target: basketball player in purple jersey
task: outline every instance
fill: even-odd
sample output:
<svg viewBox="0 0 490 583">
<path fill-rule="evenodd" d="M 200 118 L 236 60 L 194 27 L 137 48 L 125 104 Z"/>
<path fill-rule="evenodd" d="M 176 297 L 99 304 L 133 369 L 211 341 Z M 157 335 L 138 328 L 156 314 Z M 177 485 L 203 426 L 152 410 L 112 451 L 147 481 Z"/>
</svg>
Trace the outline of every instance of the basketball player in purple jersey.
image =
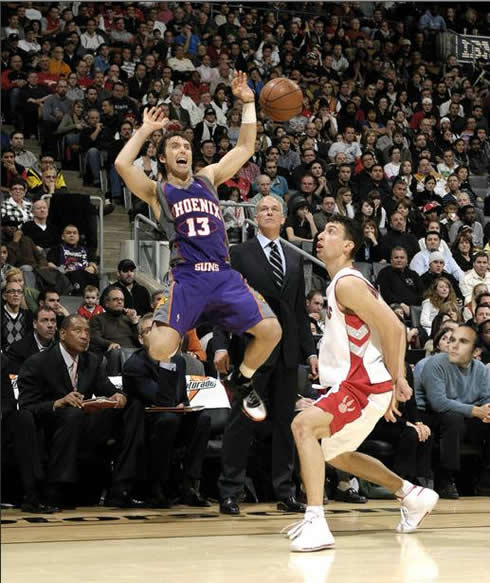
<svg viewBox="0 0 490 583">
<path fill-rule="evenodd" d="M 243 400 L 243 412 L 256 421 L 262 421 L 266 417 L 265 405 L 253 389 L 251 380 L 255 372 L 267 359 L 281 338 L 281 327 L 274 314 L 262 297 L 248 286 L 239 273 L 231 269 L 228 260 L 228 244 L 216 188 L 236 174 L 253 154 L 256 136 L 256 119 L 254 93 L 248 86 L 246 73 L 237 72 L 232 82 L 233 95 L 243 102 L 242 125 L 236 146 L 217 163 L 209 165 L 193 176 L 192 169 L 192 148 L 188 140 L 179 132 L 167 133 L 159 145 L 158 158 L 166 173 L 166 180 L 161 183 L 150 180 L 142 170 L 133 165 L 143 145 L 155 130 L 165 130 L 169 121 L 157 107 L 145 110 L 142 126 L 136 131 L 121 151 L 115 162 L 116 169 L 130 190 L 149 205 L 171 244 L 170 281 L 165 294 L 155 310 L 150 337 L 150 356 L 165 365 L 178 349 L 182 336 L 203 318 L 239 334 L 246 332 L 252 336 L 245 352 L 243 362 L 230 378 L 230 385 Z"/>
</svg>

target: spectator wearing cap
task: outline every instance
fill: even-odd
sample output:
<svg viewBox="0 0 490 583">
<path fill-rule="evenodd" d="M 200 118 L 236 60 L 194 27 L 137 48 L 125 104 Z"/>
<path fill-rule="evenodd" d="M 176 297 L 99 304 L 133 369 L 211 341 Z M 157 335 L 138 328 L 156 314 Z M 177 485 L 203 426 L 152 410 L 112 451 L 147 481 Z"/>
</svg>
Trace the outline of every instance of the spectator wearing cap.
<svg viewBox="0 0 490 583">
<path fill-rule="evenodd" d="M 447 272 L 454 276 L 458 282 L 461 282 L 464 276 L 464 273 L 455 261 L 450 252 L 445 256 L 439 251 L 441 244 L 441 237 L 439 232 L 435 231 L 428 231 L 425 236 L 425 248 L 417 253 L 414 256 L 410 263 L 410 268 L 416 272 L 421 276 L 429 269 L 431 259 L 433 260 L 432 254 L 436 252 L 440 254 L 443 258 Z"/>
<path fill-rule="evenodd" d="M 444 255 L 438 251 L 432 251 L 429 255 L 428 261 L 429 263 L 428 270 L 420 276 L 425 291 L 429 289 L 433 282 L 440 277 L 446 278 L 451 284 L 458 298 L 463 301 L 463 296 L 459 286 L 459 281 L 451 274 L 445 270 L 445 263 L 446 263 Z"/>
<path fill-rule="evenodd" d="M 465 299 L 465 305 L 471 302 L 473 289 L 477 284 L 485 284 L 489 290 L 490 288 L 490 278 L 489 261 L 487 253 L 480 251 L 473 255 L 473 268 L 466 273 L 460 287 Z"/>
<path fill-rule="evenodd" d="M 483 248 L 484 242 L 484 236 L 482 224 L 476 220 L 476 216 L 474 206 L 470 204 L 466 204 L 458 209 L 459 220 L 453 223 L 449 231 L 449 237 L 451 244 L 455 241 L 457 234 L 463 229 L 471 230 L 472 238 L 475 248 L 479 249 Z"/>
<path fill-rule="evenodd" d="M 129 259 L 124 259 L 119 262 L 117 270 L 118 280 L 102 292 L 100 303 L 104 305 L 108 289 L 114 287 L 118 288 L 124 293 L 124 304 L 126 308 L 134 309 L 139 317 L 151 311 L 151 299 L 147 288 L 140 284 L 135 280 L 135 276 L 137 268 L 134 262 Z"/>
<path fill-rule="evenodd" d="M 176 88 L 172 92 L 169 104 L 169 119 L 178 121 L 185 128 L 191 125 L 189 112 L 181 104 L 183 95 L 181 90 Z"/>
<path fill-rule="evenodd" d="M 195 143 L 200 144 L 206 140 L 213 140 L 216 144 L 223 136 L 227 135 L 227 127 L 218 124 L 215 110 L 212 106 L 208 106 L 204 112 L 204 119 L 195 126 L 194 131 L 194 137 Z"/>
</svg>

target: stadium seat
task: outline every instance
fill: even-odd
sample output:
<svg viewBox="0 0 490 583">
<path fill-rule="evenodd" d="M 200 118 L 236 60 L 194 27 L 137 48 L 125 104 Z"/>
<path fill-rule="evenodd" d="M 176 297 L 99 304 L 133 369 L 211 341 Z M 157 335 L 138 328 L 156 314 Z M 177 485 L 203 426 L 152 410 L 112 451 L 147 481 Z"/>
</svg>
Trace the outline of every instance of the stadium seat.
<svg viewBox="0 0 490 583">
<path fill-rule="evenodd" d="M 416 306 L 412 305 L 411 307 L 410 305 L 410 316 L 411 322 L 413 327 L 419 327 L 420 325 L 420 319 L 422 310 L 422 306 Z"/>
</svg>

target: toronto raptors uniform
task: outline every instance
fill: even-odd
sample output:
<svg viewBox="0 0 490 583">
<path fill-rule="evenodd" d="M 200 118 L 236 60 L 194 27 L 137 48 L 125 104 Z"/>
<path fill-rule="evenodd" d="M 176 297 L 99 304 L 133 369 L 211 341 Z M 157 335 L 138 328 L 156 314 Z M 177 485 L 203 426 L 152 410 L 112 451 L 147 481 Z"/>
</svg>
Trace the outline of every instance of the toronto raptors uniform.
<svg viewBox="0 0 490 583">
<path fill-rule="evenodd" d="M 183 335 L 204 319 L 213 323 L 218 323 L 229 330 L 240 334 L 253 327 L 264 318 L 275 316 L 262 296 L 247 286 L 242 276 L 229 265 L 228 245 L 225 226 L 219 206 L 219 200 L 213 185 L 205 177 L 194 177 L 184 188 L 168 183 L 157 183 L 157 195 L 161 210 L 159 222 L 169 241 L 171 250 L 170 270 L 170 280 L 154 313 L 154 321 L 167 324 Z"/>
<path fill-rule="evenodd" d="M 384 363 L 380 340 L 375 330 L 371 330 L 356 314 L 349 314 L 341 311 L 336 301 L 336 284 L 342 277 L 353 276 L 362 280 L 366 284 L 365 294 L 372 293 L 379 301 L 383 301 L 374 287 L 364 278 L 360 272 L 352 268 L 343 268 L 334 277 L 327 290 L 327 315 L 319 355 L 319 369 L 320 381 L 323 386 L 331 387 L 327 394 L 316 400 L 315 405 L 333 416 L 330 426 L 330 436 L 322 440 L 322 447 L 327 460 L 347 451 L 355 451 L 385 413 L 390 403 L 392 394 L 392 382 L 391 377 Z"/>
</svg>

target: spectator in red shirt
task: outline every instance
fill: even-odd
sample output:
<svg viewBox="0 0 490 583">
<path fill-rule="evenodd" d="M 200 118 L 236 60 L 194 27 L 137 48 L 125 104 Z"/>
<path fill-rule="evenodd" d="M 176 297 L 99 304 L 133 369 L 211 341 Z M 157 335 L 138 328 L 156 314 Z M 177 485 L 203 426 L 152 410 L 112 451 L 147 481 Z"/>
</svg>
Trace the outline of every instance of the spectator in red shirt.
<svg viewBox="0 0 490 583">
<path fill-rule="evenodd" d="M 201 76 L 198 70 L 192 72 L 190 81 L 185 82 L 183 91 L 184 95 L 189 96 L 198 106 L 200 102 L 202 94 L 209 92 L 209 88 L 208 84 L 201 82 Z"/>
</svg>

